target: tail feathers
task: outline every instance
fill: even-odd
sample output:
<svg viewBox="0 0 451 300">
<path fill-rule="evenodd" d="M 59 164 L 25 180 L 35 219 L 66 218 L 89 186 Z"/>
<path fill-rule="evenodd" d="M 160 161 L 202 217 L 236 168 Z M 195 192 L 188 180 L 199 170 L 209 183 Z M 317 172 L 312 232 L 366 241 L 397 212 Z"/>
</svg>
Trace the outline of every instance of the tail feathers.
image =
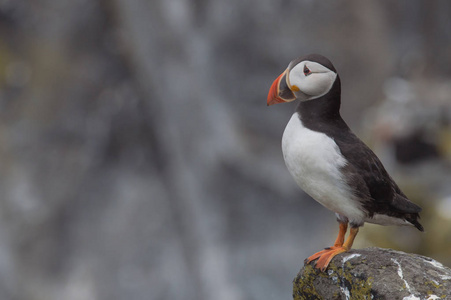
<svg viewBox="0 0 451 300">
<path fill-rule="evenodd" d="M 423 226 L 419 223 L 418 219 L 419 217 L 417 213 L 416 216 L 410 219 L 411 218 L 407 219 L 406 220 L 416 227 L 419 231 L 423 232 L 424 230 Z"/>
<path fill-rule="evenodd" d="M 403 214 L 406 221 L 407 221 L 417 228 L 419 230 L 423 232 L 424 230 L 423 226 L 418 221 L 420 217 L 418 213 L 422 211 L 422 208 L 401 195 L 397 194 L 393 200 L 391 204 L 391 207 L 396 211 Z"/>
<path fill-rule="evenodd" d="M 414 227 L 420 231 L 424 231 L 423 225 L 419 224 L 421 223 L 417 220 L 421 217 L 417 214 L 415 214 L 409 218 L 406 218 L 407 222 L 411 223 Z"/>
</svg>

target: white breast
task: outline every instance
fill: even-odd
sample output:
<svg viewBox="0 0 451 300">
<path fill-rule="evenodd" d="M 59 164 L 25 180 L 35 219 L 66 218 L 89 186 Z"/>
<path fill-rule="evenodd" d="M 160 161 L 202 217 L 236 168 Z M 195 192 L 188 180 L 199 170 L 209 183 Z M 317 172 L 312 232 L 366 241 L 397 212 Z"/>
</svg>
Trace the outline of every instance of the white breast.
<svg viewBox="0 0 451 300">
<path fill-rule="evenodd" d="M 350 187 L 346 183 L 340 170 L 347 163 L 333 139 L 322 133 L 314 131 L 304 127 L 297 112 L 291 118 L 285 129 L 282 140 L 282 149 L 286 166 L 298 185 L 308 194 L 317 201 L 327 208 L 348 218 L 350 222 L 359 223 L 363 223 L 365 216 L 360 204 L 354 197 Z"/>
</svg>

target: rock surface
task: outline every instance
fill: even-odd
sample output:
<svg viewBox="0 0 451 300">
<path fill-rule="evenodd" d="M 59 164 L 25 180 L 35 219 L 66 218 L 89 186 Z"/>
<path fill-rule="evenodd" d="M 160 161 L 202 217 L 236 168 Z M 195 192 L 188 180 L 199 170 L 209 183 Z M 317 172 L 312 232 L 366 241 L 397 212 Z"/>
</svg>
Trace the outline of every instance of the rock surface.
<svg viewBox="0 0 451 300">
<path fill-rule="evenodd" d="M 376 248 L 368 248 L 364 249 L 354 250 L 339 255 L 334 258 L 325 273 L 313 268 L 313 263 L 303 267 L 293 281 L 293 299 L 297 300 L 304 299 L 390 299 L 415 300 L 451 299 L 451 269 L 428 257 L 386 249 Z"/>
</svg>

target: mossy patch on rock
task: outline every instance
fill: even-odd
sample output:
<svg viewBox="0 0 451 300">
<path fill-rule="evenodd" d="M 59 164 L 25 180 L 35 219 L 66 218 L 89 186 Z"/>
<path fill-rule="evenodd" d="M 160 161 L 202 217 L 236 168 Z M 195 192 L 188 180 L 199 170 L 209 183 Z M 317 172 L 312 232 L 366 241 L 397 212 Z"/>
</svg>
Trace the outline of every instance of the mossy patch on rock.
<svg viewBox="0 0 451 300">
<path fill-rule="evenodd" d="M 314 262 L 304 266 L 293 281 L 293 300 L 335 299 L 402 299 L 406 297 L 412 297 L 409 299 L 443 299 L 451 296 L 451 270 L 431 258 L 387 249 L 372 248 L 353 250 L 339 255 L 334 258 L 324 273 L 313 267 Z"/>
</svg>

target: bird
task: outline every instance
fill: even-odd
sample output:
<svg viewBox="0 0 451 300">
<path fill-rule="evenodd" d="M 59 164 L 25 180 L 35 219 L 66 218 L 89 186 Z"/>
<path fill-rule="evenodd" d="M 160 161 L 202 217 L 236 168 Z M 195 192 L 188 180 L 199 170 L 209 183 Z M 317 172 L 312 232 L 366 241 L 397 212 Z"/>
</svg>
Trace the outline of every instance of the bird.
<svg viewBox="0 0 451 300">
<path fill-rule="evenodd" d="M 333 245 L 312 255 L 305 260 L 306 265 L 316 260 L 315 268 L 325 271 L 331 261 L 336 255 L 349 251 L 360 228 L 366 223 L 385 225 L 412 226 L 423 232 L 423 227 L 419 222 L 421 207 L 410 201 L 388 173 L 374 152 L 355 135 L 340 115 L 341 97 L 341 85 L 340 78 L 336 69 L 329 59 L 319 54 L 310 54 L 292 60 L 284 71 L 275 79 L 270 88 L 267 99 L 267 106 L 299 100 L 298 106 L 287 124 L 282 137 L 282 153 L 287 168 L 297 184 L 309 195 L 326 208 L 334 212 L 339 225 L 339 233 Z M 349 226 L 349 236 L 344 239 Z"/>
</svg>

